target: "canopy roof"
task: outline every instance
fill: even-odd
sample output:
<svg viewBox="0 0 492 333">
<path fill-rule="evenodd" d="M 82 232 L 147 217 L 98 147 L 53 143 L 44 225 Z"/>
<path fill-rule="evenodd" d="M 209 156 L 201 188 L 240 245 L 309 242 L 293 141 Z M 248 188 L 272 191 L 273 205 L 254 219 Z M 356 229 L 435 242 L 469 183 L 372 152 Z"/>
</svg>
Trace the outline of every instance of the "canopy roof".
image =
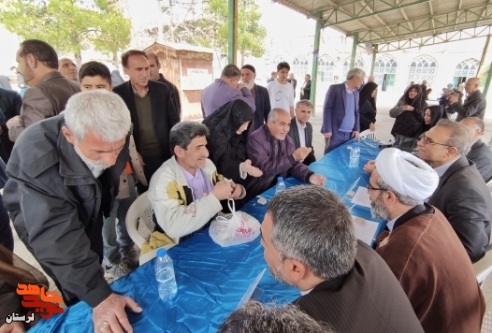
<svg viewBox="0 0 492 333">
<path fill-rule="evenodd" d="M 322 27 L 331 27 L 349 36 L 354 36 L 358 43 L 379 44 L 379 52 L 405 48 L 415 47 L 455 40 L 471 38 L 490 34 L 490 24 L 492 24 L 492 0 L 273 0 L 309 17 L 322 20 Z"/>
</svg>

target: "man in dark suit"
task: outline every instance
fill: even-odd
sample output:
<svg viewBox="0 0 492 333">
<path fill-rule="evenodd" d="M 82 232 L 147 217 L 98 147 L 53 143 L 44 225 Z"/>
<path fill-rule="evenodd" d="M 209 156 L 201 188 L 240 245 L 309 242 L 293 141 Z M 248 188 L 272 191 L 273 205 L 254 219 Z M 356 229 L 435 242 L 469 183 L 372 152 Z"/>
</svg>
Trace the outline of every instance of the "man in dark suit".
<svg viewBox="0 0 492 333">
<path fill-rule="evenodd" d="M 301 88 L 300 98 L 310 100 L 311 90 L 311 77 L 309 74 L 305 74 L 305 81 L 302 87 Z"/>
<path fill-rule="evenodd" d="M 461 124 L 468 128 L 471 132 L 473 136 L 472 141 L 472 145 L 470 151 L 466 156 L 469 160 L 474 162 L 479 172 L 486 183 L 492 180 L 492 152 L 487 146 L 481 139 L 484 131 L 484 122 L 480 119 L 476 117 L 470 117 L 464 119 L 460 121 Z"/>
<path fill-rule="evenodd" d="M 0 156 L 6 164 L 7 163 L 11 153 L 14 143 L 9 139 L 8 134 L 8 129 L 6 125 L 7 121 L 15 116 L 20 115 L 20 111 L 22 103 L 21 95 L 15 91 L 6 89 L 0 88 L 0 111 L 1 109 L 0 118 Z"/>
<path fill-rule="evenodd" d="M 122 97 L 130 111 L 133 127 L 133 134 L 138 152 L 141 156 L 144 166 L 144 173 L 148 183 L 153 174 L 165 161 L 171 157 L 171 152 L 169 142 L 169 133 L 171 128 L 180 121 L 178 113 L 170 95 L 169 89 L 165 84 L 149 80 L 149 63 L 145 52 L 134 50 L 126 51 L 122 56 L 122 63 L 125 73 L 130 77 L 130 81 L 124 83 L 114 88 L 113 91 Z M 139 184 L 139 192 L 146 191 L 145 187 Z"/>
<path fill-rule="evenodd" d="M 292 120 L 290 124 L 289 135 L 293 140 L 296 149 L 302 147 L 308 147 L 313 148 L 307 157 L 303 161 L 304 165 L 309 165 L 316 160 L 314 153 L 314 148 L 312 145 L 312 133 L 313 131 L 312 126 L 309 121 L 313 107 L 309 100 L 301 100 L 296 103 L 295 116 Z"/>
<path fill-rule="evenodd" d="M 179 91 L 175 85 L 170 81 L 165 78 L 164 75 L 159 72 L 161 65 L 158 57 L 154 53 L 150 52 L 146 52 L 147 57 L 149 62 L 150 72 L 149 70 L 150 80 L 157 81 L 165 84 L 168 88 L 171 98 L 178 113 L 181 117 L 181 104 Z"/>
<path fill-rule="evenodd" d="M 455 94 L 450 96 L 449 100 L 451 108 L 455 109 L 458 114 L 456 120 L 458 122 L 465 118 L 470 117 L 477 117 L 483 119 L 485 114 L 486 106 L 486 100 L 484 96 L 479 89 L 480 82 L 480 78 L 471 78 L 466 81 L 465 89 L 467 96 L 463 104 L 464 105 L 459 105 L 459 96 Z"/>
<path fill-rule="evenodd" d="M 318 322 L 325 322 L 337 332 L 363 333 L 368 332 L 424 332 L 406 295 L 392 272 L 380 256 L 366 244 L 356 239 L 351 215 L 344 203 L 332 191 L 316 186 L 297 186 L 278 193 L 270 202 L 261 229 L 262 238 L 261 243 L 264 248 L 264 257 L 273 275 L 280 281 L 300 289 L 301 296 L 294 303 Z"/>
<path fill-rule="evenodd" d="M 359 120 L 359 94 L 358 89 L 364 80 L 365 74 L 363 70 L 358 68 L 352 68 L 347 74 L 345 83 L 331 85 L 327 92 L 323 108 L 323 122 L 321 130 L 325 138 L 325 154 L 351 139 L 351 137 L 358 139 L 360 127 Z"/>
<path fill-rule="evenodd" d="M 265 87 L 256 85 L 255 81 L 256 75 L 256 70 L 252 65 L 246 64 L 241 69 L 241 79 L 245 86 L 250 90 L 253 97 L 255 101 L 256 109 L 254 115 L 254 119 L 249 131 L 251 133 L 260 127 L 268 121 L 268 115 L 271 109 L 270 101 L 268 91 Z"/>
<path fill-rule="evenodd" d="M 438 186 L 436 190 L 427 202 L 440 210 L 448 220 L 463 244 L 472 262 L 476 262 L 482 258 L 489 247 L 492 215 L 492 199 L 489 191 L 474 163 L 465 158 L 471 146 L 471 133 L 463 125 L 447 119 L 441 119 L 435 126 L 421 136 L 417 144 L 419 157 L 431 165 L 440 177 Z"/>
</svg>

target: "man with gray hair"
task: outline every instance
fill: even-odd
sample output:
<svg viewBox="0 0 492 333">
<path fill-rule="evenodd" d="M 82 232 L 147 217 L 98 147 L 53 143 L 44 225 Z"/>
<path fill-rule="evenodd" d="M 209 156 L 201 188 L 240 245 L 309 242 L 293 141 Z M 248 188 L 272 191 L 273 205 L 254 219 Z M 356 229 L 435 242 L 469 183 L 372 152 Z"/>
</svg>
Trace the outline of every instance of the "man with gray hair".
<svg viewBox="0 0 492 333">
<path fill-rule="evenodd" d="M 283 191 L 275 196 L 271 201 L 261 227 L 261 243 L 264 248 L 264 257 L 274 277 L 280 281 L 299 289 L 302 296 L 293 302 L 318 322 L 326 322 L 337 332 L 363 333 L 368 332 L 424 332 L 406 296 L 395 277 L 384 261 L 368 245 L 356 239 L 352 218 L 345 204 L 331 191 L 316 186 L 298 186 Z"/>
<path fill-rule="evenodd" d="M 471 145 L 471 133 L 463 125 L 447 119 L 442 119 L 428 131 L 422 134 L 417 144 L 419 157 L 430 164 L 438 174 L 440 179 L 436 190 L 430 197 L 427 202 L 440 210 L 454 229 L 464 246 L 472 262 L 476 262 L 481 259 L 489 248 L 492 214 L 492 198 L 486 185 L 473 162 L 469 161 L 466 157 Z"/>
<path fill-rule="evenodd" d="M 292 138 L 288 135 L 291 122 L 290 114 L 286 110 L 280 109 L 273 109 L 269 114 L 267 123 L 249 135 L 246 149 L 253 166 L 258 168 L 264 173 L 260 178 L 249 177 L 246 179 L 247 199 L 251 199 L 274 184 L 278 176 L 286 177 L 292 175 L 305 182 L 321 186 L 325 184 L 326 178 L 313 172 L 305 165 L 301 162 L 312 152 L 312 147 L 301 147 L 296 149 Z"/>
<path fill-rule="evenodd" d="M 480 90 L 480 79 L 476 77 L 470 78 L 466 81 L 465 89 L 467 96 L 462 106 L 459 102 L 459 96 L 455 94 L 450 96 L 449 101 L 451 109 L 452 107 L 458 114 L 456 121 L 458 122 L 465 118 L 470 117 L 477 117 L 483 119 L 485 114 L 486 106 L 486 99 Z"/>
<path fill-rule="evenodd" d="M 317 161 L 314 154 L 314 149 L 312 143 L 312 137 L 313 129 L 311 124 L 309 121 L 313 107 L 312 103 L 308 100 L 304 99 L 296 102 L 295 113 L 295 117 L 291 119 L 291 124 L 289 134 L 293 141 L 296 149 L 303 147 L 307 147 L 312 148 L 309 154 L 302 162 L 304 164 L 308 166 L 313 162 Z"/>
<path fill-rule="evenodd" d="M 323 108 L 323 123 L 321 129 L 321 133 L 323 133 L 325 138 L 325 154 L 336 148 L 352 138 L 359 139 L 360 124 L 359 117 L 359 88 L 364 80 L 365 72 L 359 68 L 353 68 L 347 72 L 346 82 L 331 85 L 327 91 Z"/>
<path fill-rule="evenodd" d="M 131 298 L 114 294 L 104 278 L 101 264 L 103 257 L 103 243 L 102 238 L 103 216 L 109 216 L 115 196 L 118 191 L 119 179 L 129 158 L 127 141 L 131 126 L 129 111 L 121 98 L 110 92 L 97 90 L 78 94 L 69 99 L 64 114 L 37 123 L 29 127 L 16 143 L 7 167 L 7 173 L 10 177 L 4 189 L 4 203 L 20 238 L 48 275 L 53 278 L 67 306 L 71 305 L 81 300 L 87 303 L 93 310 L 94 331 L 100 332 L 108 326 L 113 331 L 132 331 L 125 312 L 126 305 L 136 312 L 142 311 Z"/>
<path fill-rule="evenodd" d="M 58 70 L 66 79 L 77 82 L 78 84 L 78 71 L 77 66 L 74 61 L 68 58 L 64 57 L 65 58 L 60 58 L 58 62 Z"/>
<path fill-rule="evenodd" d="M 487 146 L 481 139 L 484 131 L 485 126 L 483 120 L 476 117 L 467 117 L 459 122 L 471 131 L 472 135 L 472 145 L 470 150 L 466 157 L 470 160 L 475 164 L 483 179 L 487 184 L 492 178 L 492 152 Z"/>
<path fill-rule="evenodd" d="M 233 312 L 224 322 L 219 328 L 218 333 L 334 333 L 326 324 L 318 323 L 312 318 L 293 305 L 285 305 L 281 306 L 269 305 L 264 305 L 255 301 L 249 301 L 241 308 Z"/>
<path fill-rule="evenodd" d="M 217 79 L 203 90 L 201 96 L 201 102 L 203 117 L 204 118 L 210 115 L 226 103 L 236 99 L 240 99 L 244 101 L 255 111 L 256 109 L 255 101 L 250 90 L 246 87 L 244 83 L 239 82 L 241 75 L 240 69 L 235 64 L 228 64 L 222 71 L 221 77 Z"/>
<path fill-rule="evenodd" d="M 185 121 L 174 126 L 170 133 L 170 143 L 173 157 L 166 161 L 156 172 L 152 178 L 149 186 L 148 197 L 159 225 L 168 236 L 172 238 L 183 240 L 206 227 L 213 217 L 223 209 L 220 201 L 230 199 L 242 199 L 246 194 L 244 187 L 226 179 L 218 173 L 214 164 L 208 157 L 207 143 L 208 129 L 205 125 L 191 121 Z"/>
<path fill-rule="evenodd" d="M 485 308 L 485 303 L 470 260 L 456 233 L 442 213 L 434 207 L 424 202 L 435 190 L 439 181 L 439 177 L 434 169 L 419 158 L 396 148 L 388 148 L 380 152 L 375 162 L 376 168 L 372 173 L 367 187 L 371 203 L 371 210 L 374 217 L 386 220 L 388 230 L 378 237 L 379 245 L 377 251 L 386 262 L 395 275 L 408 297 L 425 332 L 446 332 L 451 333 L 472 332 L 479 333 Z"/>
</svg>

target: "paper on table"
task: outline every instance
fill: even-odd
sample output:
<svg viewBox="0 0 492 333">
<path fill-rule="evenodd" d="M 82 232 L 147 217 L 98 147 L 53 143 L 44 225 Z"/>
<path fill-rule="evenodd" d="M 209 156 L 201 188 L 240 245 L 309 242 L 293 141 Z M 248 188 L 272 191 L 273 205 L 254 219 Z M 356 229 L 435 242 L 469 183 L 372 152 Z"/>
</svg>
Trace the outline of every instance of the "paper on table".
<svg viewBox="0 0 492 333">
<path fill-rule="evenodd" d="M 253 295 L 253 294 L 266 270 L 266 268 L 265 267 L 255 279 L 251 285 L 250 285 L 245 293 L 242 297 L 236 309 L 236 310 L 241 308 L 243 307 L 245 303 L 249 301 Z"/>
<path fill-rule="evenodd" d="M 360 186 L 359 186 L 356 192 L 351 201 L 354 205 L 355 204 L 369 208 L 371 207 L 371 203 L 367 188 Z"/>
<path fill-rule="evenodd" d="M 376 232 L 379 225 L 378 223 L 366 220 L 356 216 L 352 216 L 356 237 L 370 246 L 372 246 L 372 242 Z"/>
</svg>

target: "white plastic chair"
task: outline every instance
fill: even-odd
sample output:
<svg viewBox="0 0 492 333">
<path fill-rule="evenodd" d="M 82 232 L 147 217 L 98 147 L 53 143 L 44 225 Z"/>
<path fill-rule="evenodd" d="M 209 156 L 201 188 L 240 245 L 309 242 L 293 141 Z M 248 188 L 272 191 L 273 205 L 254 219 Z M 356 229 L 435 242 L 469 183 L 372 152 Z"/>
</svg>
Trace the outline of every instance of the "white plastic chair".
<svg viewBox="0 0 492 333">
<path fill-rule="evenodd" d="M 155 228 L 155 224 L 153 220 L 153 213 L 151 205 L 146 192 L 138 197 L 132 204 L 129 209 L 126 216 L 126 226 L 128 234 L 137 246 L 141 248 L 144 243 L 148 239 Z M 139 260 L 139 264 L 142 265 L 156 256 L 157 250 L 154 250 L 140 256 Z M 173 239 L 175 243 L 165 245 L 163 248 L 170 249 L 178 243 L 179 240 Z M 144 235 L 145 233 L 145 239 L 139 232 L 139 228 Z M 139 221 L 144 224 L 139 226 Z"/>
<path fill-rule="evenodd" d="M 385 132 L 377 131 L 370 131 L 369 129 L 360 133 L 360 139 L 366 139 L 366 138 L 374 140 L 385 141 L 391 141 L 393 144 L 395 141 L 395 139 L 393 135 L 389 133 Z"/>
<path fill-rule="evenodd" d="M 475 263 L 473 265 L 477 280 L 481 286 L 487 277 L 492 271 L 492 251 L 488 251 L 482 259 Z"/>
</svg>

